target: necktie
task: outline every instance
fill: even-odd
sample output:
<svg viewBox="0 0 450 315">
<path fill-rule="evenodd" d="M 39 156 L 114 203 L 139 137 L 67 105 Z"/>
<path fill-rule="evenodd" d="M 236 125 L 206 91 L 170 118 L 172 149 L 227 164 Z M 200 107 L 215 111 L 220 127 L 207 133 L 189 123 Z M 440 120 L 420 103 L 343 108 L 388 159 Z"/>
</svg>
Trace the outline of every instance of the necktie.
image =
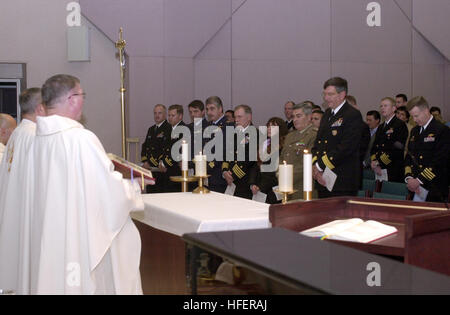
<svg viewBox="0 0 450 315">
<path fill-rule="evenodd" d="M 421 134 L 422 133 L 424 128 L 422 127 L 424 126 L 421 126 L 419 134 Z"/>
<path fill-rule="evenodd" d="M 329 117 L 329 121 L 333 119 L 335 117 L 335 113 L 333 109 L 331 112 L 331 116 Z"/>
</svg>

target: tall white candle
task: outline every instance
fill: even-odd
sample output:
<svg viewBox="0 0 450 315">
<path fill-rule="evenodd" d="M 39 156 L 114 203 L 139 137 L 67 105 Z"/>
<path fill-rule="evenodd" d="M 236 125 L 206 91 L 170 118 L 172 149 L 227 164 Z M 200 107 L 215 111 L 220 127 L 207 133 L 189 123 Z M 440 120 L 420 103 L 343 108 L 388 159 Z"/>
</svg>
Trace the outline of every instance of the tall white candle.
<svg viewBox="0 0 450 315">
<path fill-rule="evenodd" d="M 280 165 L 279 166 L 279 190 L 282 192 L 289 192 L 293 191 L 293 165 L 287 165 L 285 160 L 284 163 Z"/>
<path fill-rule="evenodd" d="M 198 176 L 205 176 L 207 175 L 206 166 L 206 155 L 202 155 L 200 151 L 199 155 L 196 155 L 195 158 L 195 175 Z"/>
<path fill-rule="evenodd" d="M 188 162 L 189 158 L 188 157 L 188 143 L 185 141 L 184 140 L 181 146 L 182 148 L 182 166 L 181 170 L 183 171 L 187 171 L 188 169 Z"/>
<path fill-rule="evenodd" d="M 311 192 L 312 190 L 312 154 L 307 151 L 309 150 L 304 150 L 303 161 L 303 188 L 304 192 Z"/>
</svg>

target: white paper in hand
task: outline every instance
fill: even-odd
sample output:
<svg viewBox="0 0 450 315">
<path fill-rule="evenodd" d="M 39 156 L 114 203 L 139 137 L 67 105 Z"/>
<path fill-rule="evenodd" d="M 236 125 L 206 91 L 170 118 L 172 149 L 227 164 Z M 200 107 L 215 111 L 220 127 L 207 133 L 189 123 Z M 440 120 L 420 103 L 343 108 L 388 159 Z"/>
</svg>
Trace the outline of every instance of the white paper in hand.
<svg viewBox="0 0 450 315">
<path fill-rule="evenodd" d="M 327 167 L 326 168 L 322 176 L 326 184 L 327 189 L 331 192 L 333 188 L 337 178 L 337 175 Z"/>
<path fill-rule="evenodd" d="M 424 188 L 421 186 L 419 186 L 419 193 L 415 193 L 414 196 L 413 201 L 420 202 L 425 202 L 429 191 Z"/>
<path fill-rule="evenodd" d="M 232 184 L 228 185 L 226 189 L 224 194 L 232 196 L 234 196 L 235 188 L 236 190 L 236 186 L 233 182 Z"/>
<path fill-rule="evenodd" d="M 379 181 L 388 181 L 388 178 L 387 169 L 381 169 L 381 175 L 377 175 L 375 171 L 375 179 Z"/>
<path fill-rule="evenodd" d="M 267 194 L 263 193 L 259 191 L 257 193 L 253 195 L 252 200 L 255 201 L 259 202 L 264 203 L 266 202 Z"/>
<path fill-rule="evenodd" d="M 278 192 L 279 186 L 274 186 L 272 189 L 274 192 L 277 199 L 277 201 L 281 201 L 283 199 L 283 195 L 282 194 Z"/>
</svg>

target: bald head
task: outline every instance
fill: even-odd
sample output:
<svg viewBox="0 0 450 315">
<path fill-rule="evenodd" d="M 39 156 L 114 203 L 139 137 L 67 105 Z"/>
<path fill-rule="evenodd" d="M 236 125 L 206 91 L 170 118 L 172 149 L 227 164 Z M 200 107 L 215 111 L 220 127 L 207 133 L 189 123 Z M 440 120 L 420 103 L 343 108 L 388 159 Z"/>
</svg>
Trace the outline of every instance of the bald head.
<svg viewBox="0 0 450 315">
<path fill-rule="evenodd" d="M 17 125 L 15 119 L 11 116 L 7 114 L 0 114 L 0 142 L 6 145 L 8 141 L 11 134 L 16 127 Z"/>
</svg>

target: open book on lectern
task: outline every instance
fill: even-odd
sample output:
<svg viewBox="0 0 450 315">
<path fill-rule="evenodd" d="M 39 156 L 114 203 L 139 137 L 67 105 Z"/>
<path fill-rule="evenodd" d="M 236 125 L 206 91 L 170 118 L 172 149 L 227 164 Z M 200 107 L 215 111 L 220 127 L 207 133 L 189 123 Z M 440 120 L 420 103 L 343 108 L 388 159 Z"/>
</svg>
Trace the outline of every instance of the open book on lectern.
<svg viewBox="0 0 450 315">
<path fill-rule="evenodd" d="M 155 185 L 155 180 L 153 177 L 152 172 L 146 169 L 124 159 L 112 153 L 108 153 L 107 156 L 113 163 L 115 167 L 115 171 L 117 171 L 122 174 L 126 178 L 133 178 L 139 181 L 143 176 L 147 185 Z"/>
<path fill-rule="evenodd" d="M 323 239 L 329 239 L 365 243 L 369 243 L 397 232 L 397 228 L 372 220 L 364 221 L 358 218 L 352 218 L 354 219 L 336 220 L 310 229 L 300 232 L 300 234 L 312 237 L 319 237 Z"/>
</svg>

